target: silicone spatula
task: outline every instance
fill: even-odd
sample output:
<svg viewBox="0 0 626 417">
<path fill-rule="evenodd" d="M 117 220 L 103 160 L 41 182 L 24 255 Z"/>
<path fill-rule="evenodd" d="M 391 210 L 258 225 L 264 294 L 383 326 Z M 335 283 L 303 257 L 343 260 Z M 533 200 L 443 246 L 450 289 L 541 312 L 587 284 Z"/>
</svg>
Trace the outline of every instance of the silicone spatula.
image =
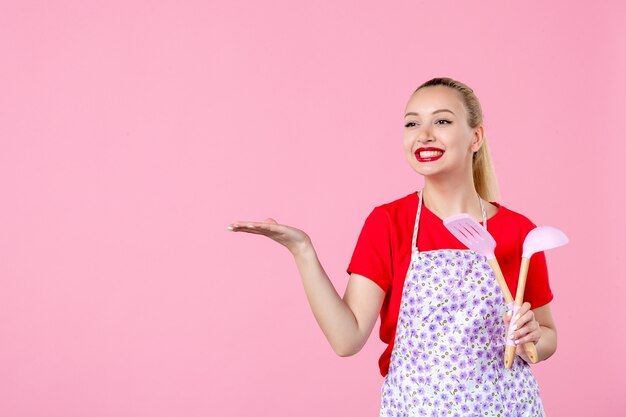
<svg viewBox="0 0 626 417">
<path fill-rule="evenodd" d="M 485 256 L 496 277 L 497 281 L 506 301 L 508 310 L 512 310 L 514 301 L 503 275 L 494 253 L 496 242 L 489 232 L 468 214 L 464 213 L 446 218 L 443 222 L 447 229 L 460 241 L 471 250 Z M 531 351 L 536 351 L 534 343 L 529 342 L 523 345 Z M 514 356 L 509 364 L 505 359 L 505 367 L 510 369 Z M 511 345 L 515 347 L 512 340 L 507 339 L 507 346 Z"/>
<path fill-rule="evenodd" d="M 535 253 L 559 247 L 567 244 L 569 240 L 566 234 L 558 228 L 550 226 L 539 226 L 529 232 L 524 241 L 522 258 L 519 278 L 514 305 L 514 313 L 522 306 L 530 259 Z M 505 356 L 505 363 L 513 361 L 515 352 L 515 346 L 507 345 Z M 536 350 L 528 352 L 525 343 L 524 347 L 527 355 L 533 364 L 538 361 Z M 515 331 L 509 328 L 507 335 L 507 341 L 510 340 L 510 335 Z M 511 324 L 514 322 L 512 317 Z"/>
</svg>

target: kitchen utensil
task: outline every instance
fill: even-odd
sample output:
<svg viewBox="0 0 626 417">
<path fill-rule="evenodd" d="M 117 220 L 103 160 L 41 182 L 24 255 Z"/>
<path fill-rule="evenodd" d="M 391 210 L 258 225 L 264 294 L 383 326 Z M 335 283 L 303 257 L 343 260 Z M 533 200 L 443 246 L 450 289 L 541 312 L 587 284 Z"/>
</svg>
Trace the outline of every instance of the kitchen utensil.
<svg viewBox="0 0 626 417">
<path fill-rule="evenodd" d="M 504 296 L 508 310 L 513 310 L 514 301 L 495 256 L 494 252 L 496 245 L 495 240 L 487 230 L 466 213 L 460 214 L 446 218 L 443 222 L 447 229 L 460 241 L 471 250 L 485 256 L 495 275 L 500 288 Z M 529 350 L 535 349 L 534 343 L 530 342 L 524 344 L 524 349 L 528 345 Z M 507 345 L 513 345 L 513 342 L 507 339 Z M 505 360 L 505 367 L 510 368 L 512 361 L 508 366 Z"/>
<path fill-rule="evenodd" d="M 567 244 L 569 240 L 565 233 L 556 227 L 548 226 L 539 226 L 529 232 L 524 241 L 522 258 L 520 272 L 512 316 L 510 324 L 514 324 L 514 318 L 517 312 L 522 305 L 530 259 L 535 253 L 559 247 Z M 526 343 L 524 346 L 525 351 L 532 363 L 536 363 L 538 360 L 536 349 L 533 343 Z M 515 353 L 515 346 L 508 343 L 505 353 L 505 365 L 508 369 L 513 361 Z M 510 339 L 510 335 L 514 332 L 510 327 L 507 333 L 507 343 Z M 529 349 L 526 348 L 529 344 L 533 346 Z"/>
</svg>

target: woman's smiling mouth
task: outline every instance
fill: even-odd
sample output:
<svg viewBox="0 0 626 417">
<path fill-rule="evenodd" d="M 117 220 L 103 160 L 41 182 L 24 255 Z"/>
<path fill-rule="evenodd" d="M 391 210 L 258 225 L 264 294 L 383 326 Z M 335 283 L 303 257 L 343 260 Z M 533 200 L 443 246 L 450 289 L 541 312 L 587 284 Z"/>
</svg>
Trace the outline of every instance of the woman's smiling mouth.
<svg viewBox="0 0 626 417">
<path fill-rule="evenodd" d="M 444 151 L 440 149 L 436 148 L 429 147 L 427 148 L 418 148 L 415 152 L 416 159 L 420 162 L 431 162 L 439 159 L 443 155 Z"/>
</svg>

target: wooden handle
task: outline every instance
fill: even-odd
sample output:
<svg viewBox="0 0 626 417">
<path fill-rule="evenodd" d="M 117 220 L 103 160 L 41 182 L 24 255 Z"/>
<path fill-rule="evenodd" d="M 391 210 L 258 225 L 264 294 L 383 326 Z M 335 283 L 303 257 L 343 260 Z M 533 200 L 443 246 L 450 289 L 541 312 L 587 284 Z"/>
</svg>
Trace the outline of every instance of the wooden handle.
<svg viewBox="0 0 626 417">
<path fill-rule="evenodd" d="M 528 342 L 523 345 L 526 354 L 531 362 L 532 363 L 537 363 L 538 359 L 538 355 L 537 353 L 535 344 L 532 342 Z M 508 346 L 507 344 L 505 352 L 505 368 L 509 369 L 512 366 L 514 359 L 516 348 L 515 346 Z"/>
<path fill-rule="evenodd" d="M 523 303 L 524 294 L 530 258 L 522 258 L 519 277 L 518 283 L 515 300 L 515 305 L 521 306 Z"/>
<path fill-rule="evenodd" d="M 516 293 L 516 304 L 521 306 L 523 303 L 525 288 L 529 266 L 530 258 L 522 258 L 518 286 Z M 526 342 L 523 346 L 525 352 L 528 357 L 532 363 L 538 363 L 538 356 L 535 344 L 532 342 Z"/>
<path fill-rule="evenodd" d="M 506 346 L 504 363 L 506 369 L 510 369 L 512 367 L 514 360 L 516 348 L 516 346 L 512 346 L 508 345 Z"/>
<path fill-rule="evenodd" d="M 502 272 L 500 268 L 496 258 L 495 257 L 487 260 L 492 269 L 495 275 L 498 282 L 500 288 L 504 296 L 507 305 L 513 302 L 513 298 L 507 285 Z M 511 346 L 507 346 L 505 351 L 504 364 L 507 369 L 511 367 L 514 359 L 515 348 Z M 513 348 L 513 356 L 509 353 L 509 348 Z"/>
<path fill-rule="evenodd" d="M 513 302 L 513 299 L 505 280 L 496 258 L 495 257 L 487 260 L 492 269 L 495 275 L 500 288 L 504 296 L 505 300 L 507 304 Z"/>
<path fill-rule="evenodd" d="M 518 283 L 515 300 L 515 306 L 520 307 L 523 303 L 525 288 L 529 266 L 530 258 L 522 258 Z M 526 342 L 523 346 L 525 352 L 532 364 L 538 362 L 538 356 L 535 344 L 532 342 Z M 507 346 L 505 353 L 505 367 L 510 368 L 513 362 L 516 348 L 513 346 Z M 511 319 L 510 326 L 514 321 L 514 316 Z"/>
<path fill-rule="evenodd" d="M 535 344 L 532 342 L 528 342 L 523 345 L 526 354 L 530 360 L 533 364 L 538 362 L 538 355 Z"/>
<path fill-rule="evenodd" d="M 506 304 L 508 304 L 514 301 L 496 258 L 488 259 L 488 262 L 492 269 L 495 275 L 500 288 L 504 296 Z M 528 356 L 532 363 L 536 363 L 538 361 L 538 357 L 535 345 L 531 342 L 527 342 L 523 346 L 527 356 Z M 511 368 L 514 360 L 515 350 L 515 346 L 507 346 L 505 352 L 504 364 L 507 369 Z M 522 258 L 522 262 L 520 274 L 520 283 L 522 279 L 523 274 L 523 284 L 525 288 L 525 285 L 529 263 L 527 258 Z M 519 285 L 518 281 L 518 289 L 516 293 L 516 299 L 520 296 Z M 523 301 L 524 288 L 522 288 L 521 295 Z M 522 301 L 518 304 L 521 305 Z"/>
</svg>

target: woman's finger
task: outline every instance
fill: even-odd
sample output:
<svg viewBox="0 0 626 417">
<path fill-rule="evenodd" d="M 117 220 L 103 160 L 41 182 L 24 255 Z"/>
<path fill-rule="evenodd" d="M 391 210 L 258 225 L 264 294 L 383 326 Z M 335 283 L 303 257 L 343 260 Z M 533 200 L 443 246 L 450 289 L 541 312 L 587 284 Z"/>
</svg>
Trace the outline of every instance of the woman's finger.
<svg viewBox="0 0 626 417">
<path fill-rule="evenodd" d="M 512 327 L 514 338 L 518 338 L 521 335 L 527 334 L 522 329 L 528 330 L 528 326 L 534 321 L 536 323 L 534 319 L 534 314 L 531 310 L 521 314 L 517 320 L 512 321 Z M 533 328 L 531 325 L 531 330 Z"/>
<path fill-rule="evenodd" d="M 510 309 L 509 311 L 505 312 L 502 317 L 504 322 L 506 326 L 507 328 L 511 320 L 511 316 L 509 314 Z"/>
<path fill-rule="evenodd" d="M 528 342 L 532 342 L 536 344 L 539 340 L 541 336 L 541 331 L 540 327 L 536 327 L 538 328 L 534 330 L 529 332 L 524 336 L 517 339 L 513 342 L 517 345 L 523 345 L 523 344 Z"/>
<path fill-rule="evenodd" d="M 514 318 L 510 322 L 518 328 L 522 327 L 527 321 L 533 317 L 528 315 L 529 312 L 533 313 L 530 309 L 530 305 L 527 301 L 521 305 Z"/>
<path fill-rule="evenodd" d="M 520 328 L 531 322 L 535 320 L 534 313 L 531 309 L 522 314 L 514 323 L 514 326 L 515 324 L 517 328 Z"/>
<path fill-rule="evenodd" d="M 519 320 L 519 318 L 525 314 L 529 311 L 530 311 L 530 305 L 528 302 L 524 302 L 520 307 L 518 311 L 514 320 Z"/>
<path fill-rule="evenodd" d="M 503 319 L 507 325 L 508 326 L 511 321 L 514 325 L 530 308 L 530 304 L 528 303 L 524 303 L 518 310 L 515 317 L 511 317 L 509 314 L 513 311 L 511 310 L 506 311 L 503 315 Z M 524 323 L 519 323 L 517 327 L 519 327 Z"/>
<path fill-rule="evenodd" d="M 251 228 L 243 227 L 245 228 L 241 228 L 233 230 L 235 232 L 241 232 L 245 233 L 269 236 L 272 232 L 269 231 L 265 229 L 259 228 Z"/>
<path fill-rule="evenodd" d="M 229 226 L 229 230 L 233 232 L 252 234 L 263 235 L 272 238 L 280 234 L 267 227 L 255 225 L 240 225 L 238 226 Z"/>
<path fill-rule="evenodd" d="M 513 332 L 513 340 L 517 342 L 517 341 L 521 340 L 530 334 L 539 330 L 540 332 L 540 327 L 538 322 L 532 317 L 526 324 L 521 327 L 517 329 Z M 527 315 L 532 315 L 532 311 L 527 313 L 524 317 L 529 316 Z M 537 340 L 532 340 L 535 341 Z"/>
<path fill-rule="evenodd" d="M 274 230 L 274 227 L 278 225 L 275 220 L 271 219 L 267 219 L 273 222 L 236 222 L 228 226 L 228 230 L 235 231 L 246 231 L 258 229 L 261 230 Z"/>
</svg>

